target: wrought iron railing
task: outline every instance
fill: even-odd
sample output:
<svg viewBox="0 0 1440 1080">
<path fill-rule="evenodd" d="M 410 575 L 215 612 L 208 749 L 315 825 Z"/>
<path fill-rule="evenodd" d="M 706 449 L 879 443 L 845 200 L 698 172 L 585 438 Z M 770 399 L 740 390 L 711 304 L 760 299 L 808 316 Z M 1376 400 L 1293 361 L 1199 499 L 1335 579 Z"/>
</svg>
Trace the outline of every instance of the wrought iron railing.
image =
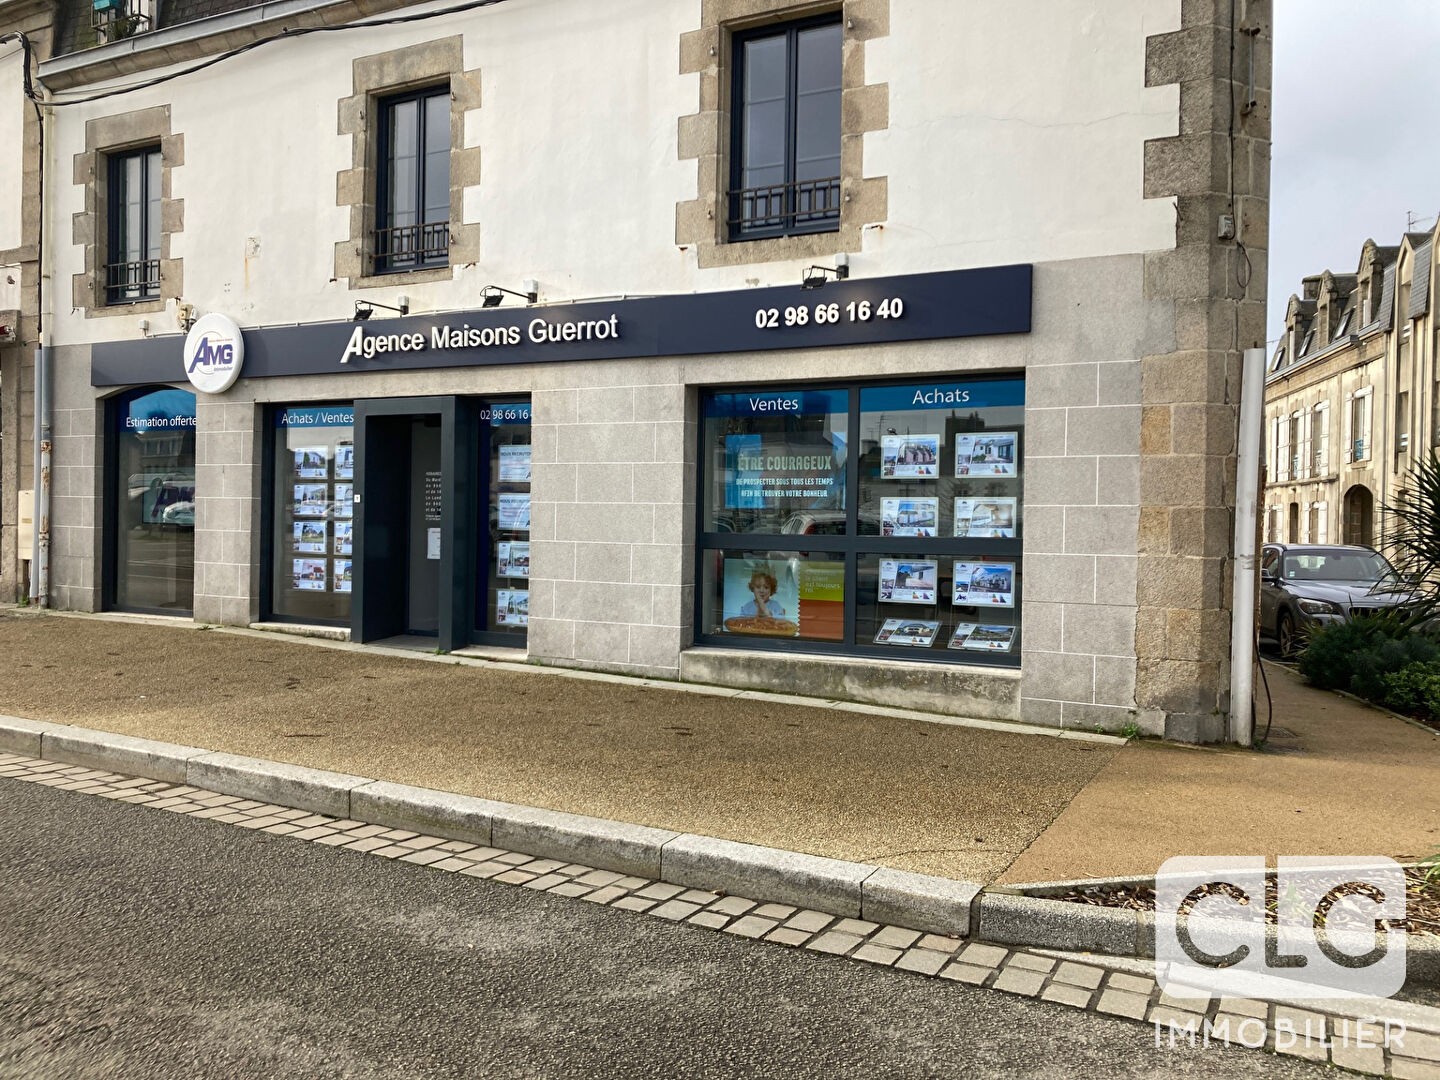
<svg viewBox="0 0 1440 1080">
<path fill-rule="evenodd" d="M 821 231 L 827 228 L 838 228 L 841 200 L 841 180 L 839 176 L 741 189 L 729 193 L 728 225 L 733 233 L 744 234 L 759 232 Z"/>
<path fill-rule="evenodd" d="M 448 261 L 450 238 L 448 221 L 375 229 L 374 268 L 377 273 L 406 270 L 442 264 Z"/>
<path fill-rule="evenodd" d="M 118 304 L 157 298 L 160 290 L 160 260 L 154 259 L 106 264 L 105 298 L 108 304 Z"/>
</svg>

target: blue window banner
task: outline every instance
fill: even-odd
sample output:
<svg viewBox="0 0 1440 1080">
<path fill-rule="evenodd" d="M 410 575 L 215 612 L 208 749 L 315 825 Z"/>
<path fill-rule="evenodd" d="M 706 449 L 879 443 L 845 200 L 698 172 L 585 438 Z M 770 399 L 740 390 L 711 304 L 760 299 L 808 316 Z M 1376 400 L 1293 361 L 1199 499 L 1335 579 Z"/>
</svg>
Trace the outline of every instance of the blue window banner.
<svg viewBox="0 0 1440 1080">
<path fill-rule="evenodd" d="M 135 433 L 194 430 L 196 426 L 196 397 L 193 392 L 172 388 L 164 388 L 130 399 L 122 410 L 117 410 L 116 417 L 121 431 Z"/>
<path fill-rule="evenodd" d="M 1024 379 L 958 380 L 925 381 L 898 386 L 876 386 L 861 388 L 861 412 L 893 412 L 946 409 L 961 410 L 1025 405 Z"/>
<path fill-rule="evenodd" d="M 705 417 L 724 418 L 802 417 L 833 414 L 848 414 L 849 393 L 842 389 L 796 389 L 798 390 L 739 393 L 715 393 L 706 396 L 704 410 Z"/>
<path fill-rule="evenodd" d="M 291 428 L 351 427 L 354 425 L 354 411 L 352 406 L 340 406 L 293 407 L 275 411 L 275 422 L 277 427 Z"/>
<path fill-rule="evenodd" d="M 847 447 L 845 435 L 834 432 L 805 434 L 768 432 L 725 435 L 725 509 L 844 509 Z"/>
</svg>

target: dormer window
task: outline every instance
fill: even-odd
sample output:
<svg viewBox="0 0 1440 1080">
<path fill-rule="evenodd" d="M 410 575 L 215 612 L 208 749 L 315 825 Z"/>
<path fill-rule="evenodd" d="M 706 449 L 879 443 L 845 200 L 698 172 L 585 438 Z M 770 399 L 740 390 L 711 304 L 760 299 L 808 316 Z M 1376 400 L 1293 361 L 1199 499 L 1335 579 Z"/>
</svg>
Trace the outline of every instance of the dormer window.
<svg viewBox="0 0 1440 1080">
<path fill-rule="evenodd" d="M 1353 308 L 1344 312 L 1333 336 L 1337 339 L 1344 336 L 1347 332 L 1353 312 Z"/>
<path fill-rule="evenodd" d="M 1315 331 L 1312 327 L 1306 334 L 1298 351 L 1297 358 L 1303 357 L 1308 354 L 1312 346 L 1315 335 Z"/>
</svg>

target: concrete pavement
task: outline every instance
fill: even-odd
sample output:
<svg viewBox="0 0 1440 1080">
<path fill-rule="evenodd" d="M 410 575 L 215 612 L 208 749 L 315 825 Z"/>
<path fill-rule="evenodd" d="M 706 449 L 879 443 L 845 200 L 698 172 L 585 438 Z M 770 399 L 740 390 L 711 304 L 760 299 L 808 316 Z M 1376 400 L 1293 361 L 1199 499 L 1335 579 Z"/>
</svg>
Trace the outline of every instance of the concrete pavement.
<svg viewBox="0 0 1440 1080">
<path fill-rule="evenodd" d="M 740 697 L 701 695 L 632 682 L 583 679 L 545 671 L 441 663 L 286 638 L 27 613 L 0 612 L 0 711 L 506 801 L 983 883 L 1148 873 L 1172 854 L 1426 854 L 1440 846 L 1440 793 L 1433 784 L 1440 737 L 1350 701 L 1303 686 L 1290 673 L 1270 668 L 1277 718 L 1271 752 L 1185 748 L 1152 743 L 1082 743 Z"/>
</svg>

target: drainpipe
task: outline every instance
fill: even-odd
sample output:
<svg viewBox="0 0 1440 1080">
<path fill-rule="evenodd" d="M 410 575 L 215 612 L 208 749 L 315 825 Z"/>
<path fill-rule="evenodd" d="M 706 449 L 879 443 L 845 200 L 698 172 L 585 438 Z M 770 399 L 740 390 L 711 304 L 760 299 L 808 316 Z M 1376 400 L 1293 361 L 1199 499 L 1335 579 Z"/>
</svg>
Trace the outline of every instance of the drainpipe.
<svg viewBox="0 0 1440 1080">
<path fill-rule="evenodd" d="M 48 335 L 43 334 L 35 352 L 34 431 L 34 550 L 31 565 L 30 599 L 41 607 L 50 607 L 50 551 L 51 537 L 50 518 L 53 435 L 52 431 L 51 348 L 46 342 Z"/>
<path fill-rule="evenodd" d="M 1252 706 L 1255 651 L 1256 547 L 1261 441 L 1263 414 L 1265 356 L 1264 348 L 1251 348 L 1244 353 L 1237 452 L 1231 651 L 1230 733 L 1232 742 L 1249 747 L 1253 740 L 1253 719 Z"/>
</svg>

